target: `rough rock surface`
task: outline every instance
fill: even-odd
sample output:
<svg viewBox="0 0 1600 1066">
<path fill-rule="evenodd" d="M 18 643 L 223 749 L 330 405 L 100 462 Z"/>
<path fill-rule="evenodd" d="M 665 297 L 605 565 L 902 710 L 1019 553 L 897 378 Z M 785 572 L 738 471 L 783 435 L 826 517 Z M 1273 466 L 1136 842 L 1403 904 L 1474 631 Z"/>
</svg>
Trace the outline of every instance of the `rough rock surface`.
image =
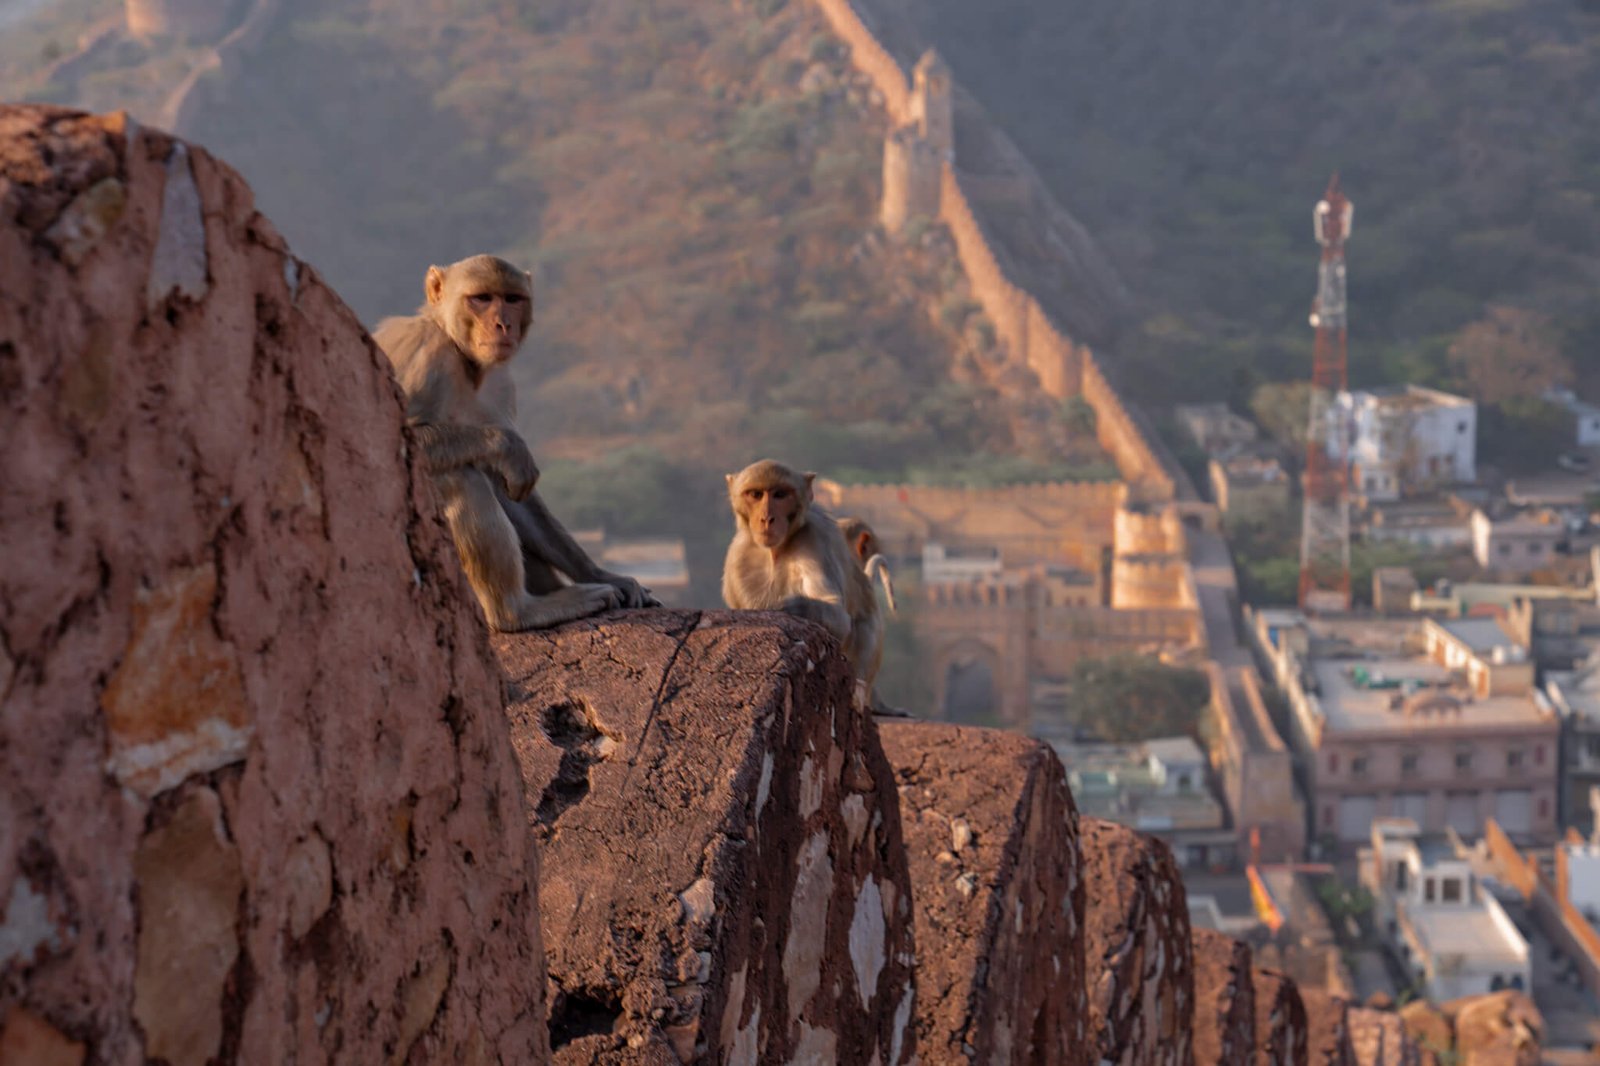
<svg viewBox="0 0 1600 1066">
<path fill-rule="evenodd" d="M 1194 1010 L 1194 1060 L 1197 1066 L 1231 1066 L 1249 1061 L 1255 1046 L 1255 991 L 1252 972 L 1252 954 L 1248 946 L 1213 930 L 1193 929 L 1191 935 L 1194 970 L 1195 1001 Z"/>
<path fill-rule="evenodd" d="M 1297 985 L 1286 974 L 1270 968 L 1258 967 L 1253 970 L 1256 1062 L 1260 1066 L 1307 1066 L 1307 1023 L 1306 1010 Z"/>
<path fill-rule="evenodd" d="M 1406 1028 L 1421 1051 L 1421 1064 L 1428 1066 L 1439 1063 L 1451 1052 L 1460 1066 L 1536 1066 L 1540 1062 L 1544 1022 L 1533 1002 L 1521 992 L 1504 991 L 1453 1000 L 1437 1007 L 1420 1001 L 1408 1004 L 1399 1012 Z"/>
<path fill-rule="evenodd" d="M 1308 1063 L 1312 1066 L 1355 1066 L 1354 1052 L 1350 1041 L 1349 1020 L 1349 1004 L 1346 999 L 1319 989 L 1300 989 L 1307 1014 L 1308 1030 Z"/>
<path fill-rule="evenodd" d="M 1086 894 L 1084 954 L 1089 991 L 1090 1040 L 1096 1061 L 1107 1061 L 1124 1066 L 1186 1066 L 1193 1062 L 1191 1039 L 1194 1002 L 1194 984 L 1186 894 L 1170 850 L 1164 843 L 1101 819 L 1083 818 L 1080 823 Z"/>
<path fill-rule="evenodd" d="M 1347 1014 L 1352 1052 L 1357 1066 L 1420 1066 L 1420 1058 L 1417 1045 L 1409 1036 L 1399 1015 L 1391 1011 L 1352 1006 Z"/>
<path fill-rule="evenodd" d="M 928 1063 L 976 1062 L 1036 1066 L 1088 1063 L 1087 1017 L 1081 938 L 1084 904 L 1076 812 L 1061 763 L 1048 746 L 1019 734 L 935 723 L 880 721 L 882 743 L 898 779 L 901 817 L 910 860 L 916 926 L 919 1054 Z"/>
<path fill-rule="evenodd" d="M 495 638 L 511 684 L 512 734 L 524 772 L 529 816 L 543 849 L 542 907 L 550 954 L 552 1044 L 556 1063 L 787 1062 L 899 1066 L 915 1056 L 912 900 L 893 778 L 870 717 L 853 710 L 847 665 L 824 630 L 782 615 L 649 611 L 579 623 L 548 632 Z"/>
<path fill-rule="evenodd" d="M 42 107 L 0 107 L 0 530 L 0 1058 L 10 1061 L 193 1064 L 238 1062 L 539 1061 L 546 1045 L 534 864 L 495 661 L 420 474 L 407 465 L 400 401 L 386 364 L 348 308 L 286 249 L 237 175 L 203 152 L 126 120 Z"/>
</svg>

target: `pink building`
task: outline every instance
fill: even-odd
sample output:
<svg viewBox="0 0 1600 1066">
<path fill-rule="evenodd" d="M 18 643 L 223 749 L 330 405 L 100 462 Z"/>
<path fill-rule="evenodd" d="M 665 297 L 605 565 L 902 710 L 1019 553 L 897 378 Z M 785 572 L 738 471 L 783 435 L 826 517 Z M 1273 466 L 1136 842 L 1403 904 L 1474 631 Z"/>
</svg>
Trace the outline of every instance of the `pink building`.
<svg viewBox="0 0 1600 1066">
<path fill-rule="evenodd" d="M 1490 817 L 1521 841 L 1551 841 L 1557 836 L 1558 718 L 1543 695 L 1534 689 L 1534 668 L 1523 647 L 1495 620 L 1308 619 L 1296 612 L 1262 611 L 1255 616 L 1254 634 L 1290 704 L 1290 738 L 1299 758 L 1307 792 L 1311 836 L 1347 850 L 1367 840 L 1375 818 L 1411 818 L 1425 836 L 1452 829 L 1468 840 L 1480 836 Z"/>
</svg>

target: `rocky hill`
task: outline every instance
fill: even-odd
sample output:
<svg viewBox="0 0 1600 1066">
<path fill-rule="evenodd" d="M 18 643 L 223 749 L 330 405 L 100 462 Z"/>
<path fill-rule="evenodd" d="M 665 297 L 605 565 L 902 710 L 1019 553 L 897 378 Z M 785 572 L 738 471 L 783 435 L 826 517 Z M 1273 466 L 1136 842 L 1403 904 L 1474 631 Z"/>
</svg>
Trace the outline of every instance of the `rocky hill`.
<svg viewBox="0 0 1600 1066">
<path fill-rule="evenodd" d="M 1349 251 L 1353 380 L 1460 384 L 1445 353 L 1453 336 L 1496 304 L 1549 315 L 1578 381 L 1600 388 L 1600 319 L 1591 296 L 1600 268 L 1600 9 L 1589 0 L 1364 0 L 1335 4 L 1285 4 L 1270 0 L 1077 0 L 1004 0 L 982 5 L 960 0 L 861 0 L 904 61 L 932 43 L 989 114 L 1016 140 L 1057 198 L 1088 225 L 1142 300 L 1142 324 L 1125 331 L 1115 349 L 1130 382 L 1152 399 L 1231 395 L 1241 409 L 1256 381 L 1305 375 L 1311 346 L 1305 315 L 1316 278 L 1310 209 L 1335 169 L 1357 208 Z"/>
</svg>

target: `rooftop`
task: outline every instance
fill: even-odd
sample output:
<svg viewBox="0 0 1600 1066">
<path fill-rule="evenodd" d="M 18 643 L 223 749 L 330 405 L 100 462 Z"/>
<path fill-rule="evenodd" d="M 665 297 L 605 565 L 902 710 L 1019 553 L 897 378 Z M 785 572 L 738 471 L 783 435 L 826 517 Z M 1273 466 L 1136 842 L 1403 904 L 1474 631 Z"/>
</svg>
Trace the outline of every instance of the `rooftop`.
<svg viewBox="0 0 1600 1066">
<path fill-rule="evenodd" d="M 1516 644 L 1515 640 L 1495 618 L 1467 618 L 1438 622 L 1440 626 L 1478 655 L 1489 655 L 1495 648 Z"/>
<path fill-rule="evenodd" d="M 1330 732 L 1386 732 L 1405 734 L 1436 727 L 1463 729 L 1532 725 L 1546 718 L 1529 696 L 1474 697 L 1450 670 L 1425 658 L 1399 655 L 1343 659 L 1314 659 L 1311 666 L 1320 689 L 1320 702 Z"/>
<path fill-rule="evenodd" d="M 1351 392 L 1352 398 L 1358 401 L 1363 397 L 1370 397 L 1383 406 L 1397 408 L 1415 408 L 1433 406 L 1459 407 L 1474 406 L 1474 401 L 1468 398 L 1416 385 L 1406 384 L 1379 387 Z"/>
<path fill-rule="evenodd" d="M 1419 938 L 1439 963 L 1441 955 L 1471 955 L 1475 960 L 1515 966 L 1527 961 L 1526 945 L 1514 942 L 1486 906 L 1462 905 L 1412 905 L 1407 908 L 1406 914 Z"/>
</svg>

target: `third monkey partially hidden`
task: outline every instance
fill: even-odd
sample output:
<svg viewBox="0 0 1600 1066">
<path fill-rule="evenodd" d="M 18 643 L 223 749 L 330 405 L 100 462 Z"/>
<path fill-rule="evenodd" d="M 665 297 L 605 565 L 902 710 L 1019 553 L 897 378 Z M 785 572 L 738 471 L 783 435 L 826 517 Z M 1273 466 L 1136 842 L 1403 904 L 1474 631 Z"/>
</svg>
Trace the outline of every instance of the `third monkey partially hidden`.
<svg viewBox="0 0 1600 1066">
<path fill-rule="evenodd" d="M 389 358 L 406 399 L 406 419 L 415 432 L 466 574 L 492 629 L 510 631 L 554 625 L 618 606 L 650 606 L 656 601 L 634 580 L 599 569 L 548 510 L 534 489 L 539 473 L 525 443 L 512 426 L 515 393 L 503 367 L 518 351 L 532 322 L 533 296 L 529 275 L 501 259 L 481 254 L 443 268 L 430 266 L 425 279 L 426 302 L 415 316 L 386 319 L 374 332 L 374 339 Z"/>
<path fill-rule="evenodd" d="M 775 461 L 762 460 L 727 478 L 730 505 L 736 518 L 736 533 L 727 553 L 723 577 L 723 598 L 734 609 L 781 610 L 821 624 L 839 639 L 855 672 L 857 705 L 872 706 L 873 686 L 882 658 L 883 621 L 870 582 L 834 519 L 813 505 L 814 473 L 801 474 Z"/>
<path fill-rule="evenodd" d="M 877 581 L 883 588 L 887 605 L 892 616 L 898 613 L 892 573 L 884 557 L 876 533 L 866 521 L 858 517 L 841 517 L 836 522 L 870 582 Z"/>
</svg>

